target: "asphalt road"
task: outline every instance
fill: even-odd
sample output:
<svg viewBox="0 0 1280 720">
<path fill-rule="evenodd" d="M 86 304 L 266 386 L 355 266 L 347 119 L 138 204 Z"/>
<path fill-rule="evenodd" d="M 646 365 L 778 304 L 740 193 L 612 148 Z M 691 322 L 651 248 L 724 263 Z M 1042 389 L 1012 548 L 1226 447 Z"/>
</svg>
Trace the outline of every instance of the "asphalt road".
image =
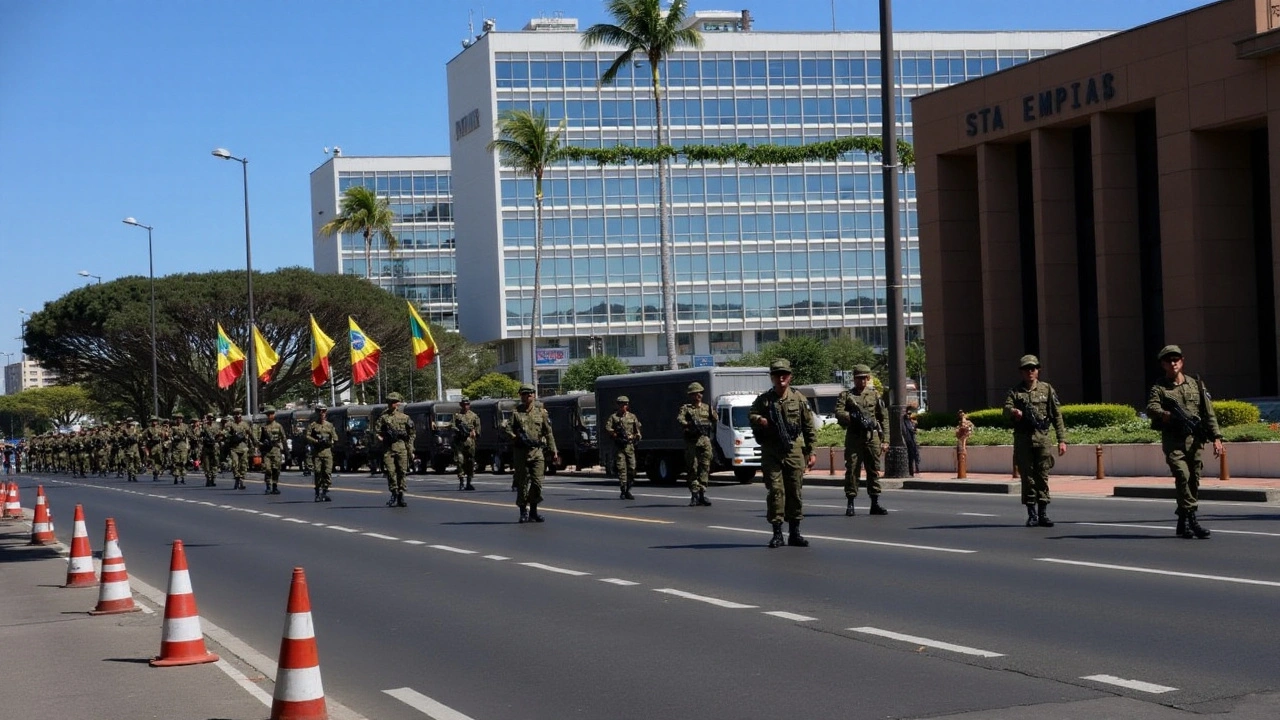
<svg viewBox="0 0 1280 720">
<path fill-rule="evenodd" d="M 477 492 L 458 492 L 452 476 L 413 477 L 407 509 L 385 508 L 385 481 L 356 474 L 337 478 L 332 503 L 313 504 L 310 480 L 290 473 L 279 496 L 264 496 L 253 479 L 249 491 L 231 491 L 229 477 L 216 488 L 106 479 L 41 478 L 56 516 L 59 539 L 70 545 L 71 508 L 84 504 L 94 550 L 100 549 L 104 517 L 115 517 L 129 573 L 158 588 L 166 587 L 171 539 L 184 540 L 200 614 L 273 659 L 279 646 L 291 569 L 301 565 L 307 572 L 326 694 L 367 717 L 394 720 L 527 720 L 539 718 L 916 718 L 985 711 L 980 717 L 1016 717 L 1023 708 L 1040 708 L 1026 717 L 1176 717 L 1170 707 L 1221 712 L 1250 706 L 1250 694 L 1280 692 L 1280 654 L 1274 616 L 1280 607 L 1280 507 L 1205 502 L 1200 518 L 1215 534 L 1208 542 L 1174 538 L 1172 501 L 1060 498 L 1051 505 L 1055 528 L 1024 528 L 1024 509 L 1008 496 L 898 491 L 884 494 L 890 516 L 845 515 L 839 488 L 807 487 L 805 531 L 813 546 L 768 550 L 762 486 L 716 485 L 711 508 L 689 508 L 683 489 L 639 485 L 634 502 L 618 500 L 616 486 L 600 480 L 548 479 L 543 524 L 518 525 L 509 476 L 481 476 Z"/>
</svg>

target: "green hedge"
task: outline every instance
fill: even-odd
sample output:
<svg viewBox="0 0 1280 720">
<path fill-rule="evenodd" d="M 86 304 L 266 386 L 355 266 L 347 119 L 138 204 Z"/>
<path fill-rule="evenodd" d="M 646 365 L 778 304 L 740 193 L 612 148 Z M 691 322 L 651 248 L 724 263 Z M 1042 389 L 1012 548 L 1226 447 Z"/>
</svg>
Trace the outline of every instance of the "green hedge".
<svg viewBox="0 0 1280 720">
<path fill-rule="evenodd" d="M 1220 428 L 1259 423 L 1261 414 L 1259 408 L 1251 403 L 1233 400 L 1213 400 L 1212 405 Z"/>
<path fill-rule="evenodd" d="M 1132 407 L 1127 405 L 1113 404 L 1077 404 L 1073 405 L 1063 405 L 1061 409 L 1065 425 L 1069 428 L 1085 427 L 1090 428 L 1104 428 L 1122 425 L 1137 420 L 1137 411 Z"/>
<path fill-rule="evenodd" d="M 917 425 L 918 429 L 923 431 L 946 427 L 954 428 L 957 423 L 957 414 L 953 412 L 937 411 L 925 411 L 917 414 Z"/>
</svg>

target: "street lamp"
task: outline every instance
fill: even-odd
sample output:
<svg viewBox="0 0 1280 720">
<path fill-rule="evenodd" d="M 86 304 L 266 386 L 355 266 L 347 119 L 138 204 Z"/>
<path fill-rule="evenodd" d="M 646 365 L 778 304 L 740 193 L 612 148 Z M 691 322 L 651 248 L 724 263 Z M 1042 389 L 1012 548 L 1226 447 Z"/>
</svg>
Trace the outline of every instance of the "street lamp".
<svg viewBox="0 0 1280 720">
<path fill-rule="evenodd" d="M 152 366 L 153 404 L 153 415 L 159 416 L 158 393 L 158 379 L 156 339 L 157 335 L 156 326 L 156 315 L 152 235 L 153 227 L 139 223 L 134 217 L 125 217 L 122 222 L 126 224 L 146 229 L 148 236 L 149 272 L 150 284 L 150 313 L 151 335 Z"/>
<path fill-rule="evenodd" d="M 88 272 L 87 270 L 80 270 L 77 274 L 83 277 L 90 277 L 96 279 L 97 284 L 101 284 L 102 277 Z"/>
<path fill-rule="evenodd" d="M 909 466 L 906 446 L 902 431 L 902 418 L 906 405 L 906 377 L 904 311 L 903 303 L 899 222 L 898 180 L 899 164 L 897 151 L 895 73 L 896 59 L 894 53 L 892 16 L 892 0 L 879 0 L 880 34 L 882 133 L 886 286 L 888 343 L 888 366 L 891 391 L 889 413 L 890 446 L 885 458 L 885 478 L 907 477 Z"/>
<path fill-rule="evenodd" d="M 19 353 L 9 352 L 0 352 L 0 354 L 6 355 L 5 370 L 5 393 L 10 395 L 8 384 L 8 365 L 11 364 L 12 357 Z M 7 437 L 11 438 L 14 437 L 13 413 L 9 413 L 9 434 Z M 20 372 L 19 370 L 19 377 L 21 377 Z"/>
<path fill-rule="evenodd" d="M 246 275 L 249 329 L 246 337 L 249 338 L 247 360 L 247 395 L 248 413 L 251 417 L 256 412 L 258 399 L 256 351 L 253 339 L 253 329 L 255 322 L 252 274 L 249 199 L 247 185 L 247 167 L 248 159 L 236 157 L 224 148 L 216 148 L 210 153 L 214 156 L 226 160 L 234 160 L 241 163 L 243 180 L 246 258 Z"/>
<path fill-rule="evenodd" d="M 18 308 L 18 312 L 22 315 L 20 336 L 18 338 L 22 344 L 21 349 L 22 349 L 23 359 L 25 359 L 25 327 L 29 313 L 29 312 L 22 308 Z"/>
</svg>

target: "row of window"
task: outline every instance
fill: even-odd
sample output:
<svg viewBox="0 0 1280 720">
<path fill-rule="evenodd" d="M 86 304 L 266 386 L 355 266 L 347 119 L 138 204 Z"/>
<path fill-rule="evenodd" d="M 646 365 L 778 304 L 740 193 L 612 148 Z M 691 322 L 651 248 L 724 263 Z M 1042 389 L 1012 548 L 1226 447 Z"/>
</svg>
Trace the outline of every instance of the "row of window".
<svg viewBox="0 0 1280 720">
<path fill-rule="evenodd" d="M 875 126 L 882 122 L 882 104 L 879 96 L 859 94 L 845 97 L 697 97 L 693 98 L 667 97 L 664 102 L 664 121 L 668 127 L 816 125 Z M 656 122 L 653 104 L 649 99 L 552 99 L 524 97 L 497 101 L 498 111 L 525 110 L 535 114 L 545 114 L 552 126 L 564 121 L 568 128 L 595 128 L 654 127 Z M 911 105 L 908 94 L 897 98 L 897 121 L 911 122 Z"/>
<path fill-rule="evenodd" d="M 883 173 L 871 166 L 837 167 L 827 165 L 772 172 L 731 168 L 705 170 L 692 167 L 672 174 L 670 193 L 671 201 L 678 204 L 730 203 L 810 202 L 838 200 L 867 201 L 883 198 Z M 657 203 L 657 184 L 652 169 L 644 168 L 613 177 L 596 175 L 580 178 L 549 178 L 543 180 L 544 210 L 559 206 L 616 204 L 625 206 Z M 501 180 L 502 205 L 505 209 L 520 206 L 533 209 L 535 203 L 533 178 L 515 177 Z M 902 187 L 906 194 L 913 197 L 916 183 L 914 171 L 902 175 Z"/>
<path fill-rule="evenodd" d="M 338 187 L 340 194 L 353 185 L 362 185 L 374 191 L 379 197 L 396 197 L 446 195 L 451 195 L 451 176 L 447 171 L 437 172 L 339 172 Z"/>
<path fill-rule="evenodd" d="M 452 249 L 455 245 L 455 230 L 451 227 L 434 229 L 421 229 L 393 228 L 399 247 L 403 250 L 426 249 Z M 346 251 L 363 251 L 365 246 L 363 234 L 359 233 L 343 233 L 341 237 L 341 248 Z M 380 235 L 376 235 L 372 238 L 371 246 L 373 250 L 386 250 L 386 244 Z"/>
<path fill-rule="evenodd" d="M 802 240 L 806 241 L 867 239 L 884 236 L 884 215 L 869 208 L 860 211 L 832 212 L 780 211 L 772 213 L 744 213 L 740 215 L 675 215 L 672 220 L 672 240 L 676 245 L 730 242 Z M 543 218 L 543 247 L 578 247 L 610 243 L 656 244 L 658 240 L 657 217 L 650 215 L 633 215 L 600 217 Z M 536 220 L 522 217 L 503 219 L 503 243 L 506 248 L 534 247 L 536 239 Z M 910 237 L 918 227 L 917 210 L 910 209 L 900 212 L 900 228 Z"/>
<path fill-rule="evenodd" d="M 418 279 L 429 276 L 447 276 L 452 277 L 456 275 L 456 261 L 451 255 L 447 257 L 409 258 L 392 260 L 375 258 L 372 261 L 372 270 L 370 277 L 374 279 L 383 278 L 393 279 L 400 283 L 415 283 Z M 363 258 L 353 259 L 342 260 L 342 274 L 364 276 L 366 265 Z"/>
<path fill-rule="evenodd" d="M 444 202 L 390 202 L 389 206 L 394 216 L 393 223 L 453 223 L 452 201 Z"/>
</svg>

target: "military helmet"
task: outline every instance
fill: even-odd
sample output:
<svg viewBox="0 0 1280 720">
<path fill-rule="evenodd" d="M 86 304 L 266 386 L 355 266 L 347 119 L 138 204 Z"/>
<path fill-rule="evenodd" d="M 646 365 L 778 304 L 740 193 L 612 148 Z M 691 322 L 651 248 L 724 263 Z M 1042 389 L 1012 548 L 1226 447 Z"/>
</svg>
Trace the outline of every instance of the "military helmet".
<svg viewBox="0 0 1280 720">
<path fill-rule="evenodd" d="M 776 359 L 770 366 L 770 374 L 792 374 L 792 367 L 790 361 L 786 359 Z"/>
<path fill-rule="evenodd" d="M 1182 357 L 1183 353 L 1179 345 L 1170 344 L 1164 347 L 1159 351 L 1158 358 L 1159 360 L 1163 360 L 1169 356 L 1175 356 Z"/>
<path fill-rule="evenodd" d="M 535 388 L 528 384 L 522 384 L 519 389 L 519 394 L 535 394 L 536 392 Z"/>
<path fill-rule="evenodd" d="M 172 418 L 174 419 L 178 419 L 185 418 L 185 415 L 181 412 L 176 412 L 172 414 Z"/>
<path fill-rule="evenodd" d="M 704 387 L 698 382 L 692 382 L 687 386 L 686 393 L 688 394 L 704 392 Z"/>
<path fill-rule="evenodd" d="M 214 420 L 216 415 L 212 412 L 206 412 L 204 416 L 205 420 Z"/>
<path fill-rule="evenodd" d="M 1022 369 L 1030 367 L 1039 368 L 1040 366 L 1040 362 L 1037 356 L 1032 354 L 1026 354 L 1019 359 L 1019 368 Z"/>
<path fill-rule="evenodd" d="M 276 408 L 271 405 L 267 405 L 263 407 L 263 414 L 273 414 L 277 412 Z"/>
<path fill-rule="evenodd" d="M 232 416 L 236 417 L 240 417 L 244 414 L 243 413 L 241 409 L 237 408 L 232 411 Z"/>
<path fill-rule="evenodd" d="M 386 397 L 387 403 L 398 402 L 403 402 L 403 397 L 397 392 L 390 392 Z"/>
<path fill-rule="evenodd" d="M 461 406 L 462 405 L 470 405 L 471 401 L 469 398 L 464 397 L 459 401 Z"/>
<path fill-rule="evenodd" d="M 313 407 L 317 411 L 327 411 L 327 406 L 322 403 L 318 403 Z"/>
<path fill-rule="evenodd" d="M 869 377 L 872 373 L 870 367 L 864 364 L 855 364 L 853 368 L 854 377 Z"/>
<path fill-rule="evenodd" d="M 616 400 L 617 404 L 629 404 L 629 397 L 625 395 L 621 395 L 623 396 L 618 396 Z"/>
<path fill-rule="evenodd" d="M 160 418 L 156 415 L 152 415 L 151 417 L 150 415 L 149 421 L 153 423 L 159 422 Z"/>
</svg>

